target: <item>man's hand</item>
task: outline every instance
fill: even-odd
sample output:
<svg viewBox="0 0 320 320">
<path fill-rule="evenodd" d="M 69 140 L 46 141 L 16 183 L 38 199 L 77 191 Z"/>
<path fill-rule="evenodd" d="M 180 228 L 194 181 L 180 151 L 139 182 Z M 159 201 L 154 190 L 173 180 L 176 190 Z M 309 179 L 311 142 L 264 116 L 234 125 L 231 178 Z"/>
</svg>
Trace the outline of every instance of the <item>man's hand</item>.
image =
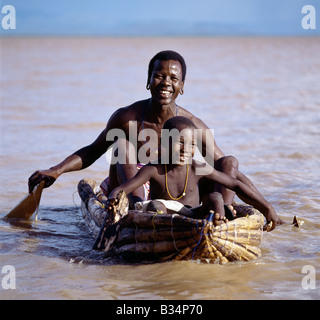
<svg viewBox="0 0 320 320">
<path fill-rule="evenodd" d="M 269 232 L 275 229 L 276 226 L 279 225 L 285 224 L 285 222 L 275 213 L 274 209 L 270 206 L 268 213 L 265 215 L 267 222 L 268 223 L 264 226 L 263 230 Z"/>
<path fill-rule="evenodd" d="M 35 187 L 37 185 L 42 181 L 46 182 L 45 183 L 44 188 L 46 188 L 50 186 L 54 183 L 58 176 L 52 170 L 48 169 L 50 170 L 43 170 L 34 172 L 29 178 L 28 184 L 29 186 L 29 193 L 31 193 Z"/>
</svg>

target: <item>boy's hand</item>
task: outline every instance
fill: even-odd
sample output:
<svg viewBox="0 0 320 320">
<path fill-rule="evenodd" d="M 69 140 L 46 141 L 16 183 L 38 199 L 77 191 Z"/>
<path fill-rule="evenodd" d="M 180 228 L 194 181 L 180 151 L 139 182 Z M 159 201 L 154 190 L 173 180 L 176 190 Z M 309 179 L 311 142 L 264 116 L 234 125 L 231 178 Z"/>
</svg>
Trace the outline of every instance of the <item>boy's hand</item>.
<svg viewBox="0 0 320 320">
<path fill-rule="evenodd" d="M 116 198 L 111 197 L 113 198 L 108 198 L 108 199 L 105 206 L 107 210 L 112 210 L 114 206 L 118 204 L 119 200 Z"/>
</svg>

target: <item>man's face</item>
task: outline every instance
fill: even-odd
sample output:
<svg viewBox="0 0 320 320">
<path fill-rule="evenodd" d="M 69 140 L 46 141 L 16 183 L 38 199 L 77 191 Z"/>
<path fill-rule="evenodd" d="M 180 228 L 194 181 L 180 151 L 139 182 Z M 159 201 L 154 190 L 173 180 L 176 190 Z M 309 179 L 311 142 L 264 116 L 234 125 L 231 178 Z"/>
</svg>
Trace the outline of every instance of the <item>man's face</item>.
<svg viewBox="0 0 320 320">
<path fill-rule="evenodd" d="M 169 105 L 175 101 L 180 91 L 183 87 L 184 83 L 182 81 L 182 70 L 180 62 L 175 60 L 161 61 L 163 60 L 156 60 L 154 66 L 151 76 L 150 81 L 150 89 L 153 100 L 158 102 L 162 105 Z"/>
<path fill-rule="evenodd" d="M 195 135 L 195 131 L 192 129 L 188 127 L 184 127 L 183 129 L 179 128 L 180 134 L 173 137 L 172 138 L 172 142 L 170 146 L 170 150 L 172 153 L 170 154 L 171 160 L 172 158 L 172 163 L 180 165 L 184 165 L 187 163 L 191 163 L 191 159 L 192 159 L 195 153 L 196 142 Z"/>
</svg>

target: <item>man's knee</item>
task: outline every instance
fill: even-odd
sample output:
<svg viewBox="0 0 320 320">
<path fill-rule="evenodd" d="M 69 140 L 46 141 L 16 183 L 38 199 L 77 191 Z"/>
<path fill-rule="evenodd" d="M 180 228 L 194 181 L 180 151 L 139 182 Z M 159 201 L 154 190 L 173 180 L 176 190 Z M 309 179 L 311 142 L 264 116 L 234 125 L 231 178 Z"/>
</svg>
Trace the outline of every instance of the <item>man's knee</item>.
<svg viewBox="0 0 320 320">
<path fill-rule="evenodd" d="M 217 167 L 216 169 L 218 170 L 226 173 L 237 172 L 239 167 L 239 163 L 237 159 L 233 156 L 224 156 L 217 161 Z"/>
</svg>

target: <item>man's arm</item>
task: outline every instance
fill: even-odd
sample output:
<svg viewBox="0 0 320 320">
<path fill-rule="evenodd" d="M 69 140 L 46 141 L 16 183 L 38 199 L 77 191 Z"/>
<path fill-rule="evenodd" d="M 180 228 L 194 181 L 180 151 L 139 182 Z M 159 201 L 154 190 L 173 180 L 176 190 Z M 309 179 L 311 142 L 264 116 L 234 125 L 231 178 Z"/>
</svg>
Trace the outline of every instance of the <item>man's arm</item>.
<svg viewBox="0 0 320 320">
<path fill-rule="evenodd" d="M 35 186 L 41 182 L 41 181 L 45 181 L 45 187 L 51 186 L 60 175 L 68 172 L 75 171 L 87 168 L 91 165 L 106 152 L 108 148 L 112 142 L 106 140 L 106 129 L 104 129 L 95 141 L 91 144 L 85 147 L 80 149 L 68 157 L 60 163 L 46 170 L 39 170 L 35 172 L 30 176 L 29 181 L 29 191 L 31 193 Z"/>
<path fill-rule="evenodd" d="M 216 143 L 213 135 L 203 121 L 195 117 L 191 120 L 196 124 L 197 128 L 202 129 L 202 153 L 206 160 L 213 168 L 215 163 L 216 162 L 221 158 L 225 156 L 221 149 L 218 147 Z M 238 171 L 237 178 L 239 180 L 246 185 L 251 188 L 257 193 L 259 193 L 261 197 L 262 196 L 258 190 L 247 176 L 245 176 L 242 172 Z M 208 130 L 207 134 L 204 130 Z M 207 146 L 211 146 L 208 149 Z"/>
<path fill-rule="evenodd" d="M 267 231 L 273 230 L 277 224 L 283 224 L 284 222 L 278 217 L 271 204 L 258 193 L 239 180 L 231 177 L 221 172 L 214 170 L 212 174 L 210 174 L 207 178 L 219 183 L 232 190 L 245 202 L 251 205 L 261 212 L 265 216 L 268 223 L 273 222 L 271 229 Z"/>
<path fill-rule="evenodd" d="M 254 185 L 249 178 L 239 171 L 238 170 L 237 179 L 251 188 L 257 193 L 261 195 L 262 196 L 258 190 Z"/>
<path fill-rule="evenodd" d="M 201 134 L 198 137 L 198 148 L 200 148 L 200 151 L 202 155 L 208 164 L 214 167 L 214 163 L 222 157 L 224 156 L 224 154 L 217 145 L 214 138 L 213 131 L 209 129 L 203 121 L 193 116 L 191 119 L 193 121 L 197 128 L 201 130 L 202 131 L 197 131 Z"/>
<path fill-rule="evenodd" d="M 110 118 L 105 129 L 103 130 L 94 142 L 80 149 L 74 153 L 69 156 L 59 164 L 50 168 L 51 169 L 37 171 L 30 176 L 29 181 L 29 192 L 31 192 L 35 186 L 41 182 L 41 181 L 45 181 L 45 187 L 51 186 L 54 182 L 61 174 L 69 172 L 81 170 L 86 168 L 90 166 L 99 158 L 104 154 L 113 143 L 113 141 L 107 140 L 106 136 L 109 130 L 116 128 L 122 129 L 127 120 L 125 116 L 127 113 L 126 108 L 121 108 L 116 110 Z"/>
</svg>

